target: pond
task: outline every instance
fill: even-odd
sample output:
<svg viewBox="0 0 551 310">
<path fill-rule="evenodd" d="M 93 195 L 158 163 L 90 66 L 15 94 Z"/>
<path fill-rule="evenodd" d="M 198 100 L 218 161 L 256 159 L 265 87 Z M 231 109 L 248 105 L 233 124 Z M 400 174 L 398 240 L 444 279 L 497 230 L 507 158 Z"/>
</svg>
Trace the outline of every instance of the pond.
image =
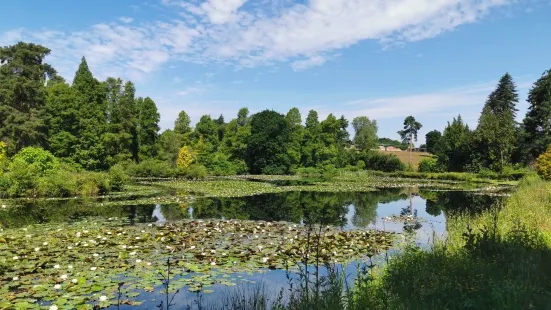
<svg viewBox="0 0 551 310">
<path fill-rule="evenodd" d="M 235 198 L 197 198 L 178 204 L 133 205 L 131 200 L 121 207 L 103 206 L 103 201 L 67 200 L 23 200 L 0 210 L 0 307 L 17 304 L 22 308 L 40 305 L 46 310 L 53 304 L 70 309 L 79 304 L 116 308 L 119 283 L 124 294 L 121 299 L 128 303 L 119 308 L 152 309 L 163 299 L 161 274 L 166 274 L 166 259 L 171 258 L 171 291 L 181 288 L 174 300 L 178 309 L 192 304 L 199 299 L 207 304 L 216 302 L 223 295 L 247 285 L 260 283 L 273 292 L 278 292 L 287 285 L 288 268 L 291 277 L 295 277 L 297 263 L 304 257 L 304 245 L 312 241 L 305 227 L 318 227 L 323 238 L 319 247 L 324 260 L 342 266 L 347 274 L 355 275 L 357 263 L 366 262 L 366 254 L 381 254 L 375 257 L 381 261 L 384 255 L 396 250 L 400 235 L 408 232 L 421 247 L 430 246 L 433 236 L 446 237 L 446 218 L 452 214 L 464 212 L 476 213 L 493 206 L 498 198 L 465 192 L 420 190 L 416 188 L 398 188 L 366 192 L 291 192 Z"/>
</svg>

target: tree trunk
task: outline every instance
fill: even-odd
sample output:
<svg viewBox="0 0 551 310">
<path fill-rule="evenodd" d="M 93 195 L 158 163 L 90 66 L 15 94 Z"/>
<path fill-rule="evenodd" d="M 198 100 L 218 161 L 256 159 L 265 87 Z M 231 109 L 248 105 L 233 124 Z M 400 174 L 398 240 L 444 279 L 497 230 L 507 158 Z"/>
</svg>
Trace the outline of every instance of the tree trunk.
<svg viewBox="0 0 551 310">
<path fill-rule="evenodd" d="M 409 156 L 409 165 L 412 166 L 412 151 L 413 139 L 413 135 L 411 135 L 410 138 Z"/>
</svg>

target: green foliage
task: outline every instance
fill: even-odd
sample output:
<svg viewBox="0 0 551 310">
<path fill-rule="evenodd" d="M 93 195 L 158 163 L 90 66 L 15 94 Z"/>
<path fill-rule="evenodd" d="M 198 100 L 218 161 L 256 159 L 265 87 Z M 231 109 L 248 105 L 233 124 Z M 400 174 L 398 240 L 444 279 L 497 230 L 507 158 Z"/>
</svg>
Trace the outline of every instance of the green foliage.
<svg viewBox="0 0 551 310">
<path fill-rule="evenodd" d="M 356 167 L 361 170 L 364 170 L 366 168 L 366 164 L 365 161 L 361 160 L 358 160 L 356 164 Z"/>
<path fill-rule="evenodd" d="M 526 149 L 526 156 L 529 159 L 537 158 L 540 154 L 544 153 L 549 145 L 551 145 L 551 95 L 551 70 L 547 70 L 534 84 L 530 90 L 528 96 L 528 100 L 529 105 L 527 113 L 523 123 L 525 131 L 525 140 L 522 147 Z"/>
<path fill-rule="evenodd" d="M 414 117 L 413 116 L 409 116 L 405 118 L 403 125 L 403 130 L 399 131 L 398 132 L 402 139 L 402 143 L 411 145 L 413 141 L 417 141 L 417 134 L 420 128 L 422 128 L 422 124 L 420 122 L 416 121 Z"/>
<path fill-rule="evenodd" d="M 442 166 L 436 159 L 430 158 L 424 158 L 419 162 L 418 171 L 421 172 L 427 172 L 431 173 L 440 172 L 444 172 L 446 168 Z"/>
<path fill-rule="evenodd" d="M 11 172 L 18 170 L 19 171 L 24 169 L 37 176 L 43 176 L 57 169 L 59 165 L 58 160 L 49 152 L 41 148 L 32 147 L 28 147 L 23 149 L 13 157 L 11 162 L 8 167 L 8 171 Z"/>
<path fill-rule="evenodd" d="M 447 171 L 456 172 L 464 171 L 466 166 L 470 163 L 470 145 L 472 137 L 471 132 L 467 124 L 464 123 L 460 115 L 458 117 L 453 119 L 452 123 L 448 123 L 444 131 L 442 138 L 442 144 L 441 153 L 437 154 L 440 163 L 447 167 Z"/>
<path fill-rule="evenodd" d="M 439 130 L 434 130 L 429 132 L 425 135 L 426 144 L 425 146 L 427 150 L 427 152 L 434 154 L 438 154 L 442 152 L 441 147 L 442 149 L 442 134 Z"/>
<path fill-rule="evenodd" d="M 177 173 L 177 169 L 173 167 L 173 165 L 166 161 L 162 160 L 151 159 L 147 159 L 138 163 L 133 163 L 127 166 L 126 172 L 129 176 L 136 177 L 156 177 L 163 178 L 174 177 Z"/>
<path fill-rule="evenodd" d="M 387 138 L 380 138 L 378 139 L 378 143 L 379 145 L 388 146 L 393 146 L 402 150 L 407 150 L 409 147 L 409 143 L 404 143 L 400 141 Z"/>
<path fill-rule="evenodd" d="M 274 111 L 266 110 L 252 116 L 251 125 L 251 134 L 248 139 L 246 155 L 247 163 L 250 172 L 254 174 L 285 174 L 289 172 L 292 162 L 287 150 L 291 140 L 290 133 L 290 125 L 283 115 Z"/>
<path fill-rule="evenodd" d="M 536 163 L 536 170 L 541 177 L 547 180 L 551 180 L 551 147 L 550 145 L 546 152 L 542 154 L 537 158 Z"/>
<path fill-rule="evenodd" d="M 355 132 L 354 141 L 355 146 L 362 150 L 367 150 L 372 149 L 377 147 L 378 143 L 377 131 L 378 129 L 377 123 L 375 120 L 371 120 L 365 116 L 360 116 L 353 119 L 352 124 Z"/>
<path fill-rule="evenodd" d="M 198 164 L 193 164 L 186 169 L 185 173 L 185 177 L 189 179 L 196 180 L 198 180 L 205 179 L 208 173 L 207 169 L 205 166 Z"/>
<path fill-rule="evenodd" d="M 390 154 L 386 154 L 376 151 L 363 151 L 359 155 L 360 160 L 364 161 L 367 170 L 371 170 L 387 172 L 401 171 L 405 170 L 405 166 L 399 158 L 394 155 Z"/>
<path fill-rule="evenodd" d="M 472 156 L 476 163 L 481 168 L 487 168 L 501 172 L 506 164 L 510 163 L 513 151 L 517 143 L 515 118 L 516 114 L 516 103 L 518 103 L 518 97 L 515 85 L 510 74 L 505 74 L 500 80 L 498 86 L 490 95 L 484 107 L 480 117 L 478 126 L 474 133 Z"/>
<path fill-rule="evenodd" d="M 151 98 L 147 97 L 144 99 L 138 98 L 136 102 L 138 117 L 137 130 L 139 150 L 139 156 L 140 160 L 157 156 L 159 151 L 159 148 L 157 144 L 159 136 L 158 132 L 160 129 L 158 124 L 160 120 L 160 116 L 155 103 Z"/>
<path fill-rule="evenodd" d="M 185 111 L 181 111 L 178 116 L 174 124 L 174 132 L 180 134 L 184 135 L 192 132 L 192 130 L 190 126 L 191 122 L 191 120 L 187 113 Z"/>
<path fill-rule="evenodd" d="M 118 164 L 110 168 L 108 176 L 109 184 L 109 190 L 112 191 L 123 191 L 124 187 L 128 180 L 127 174 L 126 174 L 125 170 L 122 165 Z"/>
<path fill-rule="evenodd" d="M 176 162 L 176 166 L 179 168 L 185 169 L 189 167 L 192 163 L 194 160 L 193 152 L 190 147 L 186 146 L 184 146 L 179 150 L 178 157 Z"/>
</svg>

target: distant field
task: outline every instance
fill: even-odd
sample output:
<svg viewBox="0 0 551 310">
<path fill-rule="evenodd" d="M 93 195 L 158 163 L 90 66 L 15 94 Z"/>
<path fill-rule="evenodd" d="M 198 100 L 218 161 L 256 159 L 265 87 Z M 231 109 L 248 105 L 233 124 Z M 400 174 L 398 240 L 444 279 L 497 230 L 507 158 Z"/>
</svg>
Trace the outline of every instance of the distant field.
<svg viewBox="0 0 551 310">
<path fill-rule="evenodd" d="M 419 162 L 424 158 L 429 158 L 433 157 L 433 155 L 429 153 L 423 152 L 412 152 L 412 166 L 413 166 L 415 170 L 417 170 Z M 388 154 L 396 155 L 403 163 L 407 165 L 409 162 L 409 152 L 405 151 L 400 152 L 384 151 L 380 151 L 380 152 Z"/>
</svg>

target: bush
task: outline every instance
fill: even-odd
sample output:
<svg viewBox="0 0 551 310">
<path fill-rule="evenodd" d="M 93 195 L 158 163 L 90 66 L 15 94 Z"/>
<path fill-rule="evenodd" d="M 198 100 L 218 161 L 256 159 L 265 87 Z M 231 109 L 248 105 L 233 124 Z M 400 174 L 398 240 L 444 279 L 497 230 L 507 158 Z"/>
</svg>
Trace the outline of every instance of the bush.
<svg viewBox="0 0 551 310">
<path fill-rule="evenodd" d="M 78 194 L 85 196 L 94 196 L 100 194 L 106 194 L 110 192 L 111 188 L 108 174 L 99 172 L 84 172 L 76 175 L 77 188 Z"/>
<path fill-rule="evenodd" d="M 12 161 L 8 167 L 8 171 L 18 170 L 25 169 L 30 171 L 30 173 L 36 174 L 40 176 L 44 175 L 57 169 L 59 166 L 58 160 L 49 152 L 41 148 L 31 147 L 24 148 L 13 157 Z"/>
<path fill-rule="evenodd" d="M 186 178 L 194 180 L 198 180 L 206 178 L 208 172 L 206 167 L 202 165 L 197 164 L 193 164 L 187 169 L 185 174 Z"/>
<path fill-rule="evenodd" d="M 359 160 L 356 164 L 356 167 L 361 170 L 364 170 L 366 168 L 366 164 L 363 160 Z"/>
<path fill-rule="evenodd" d="M 424 158 L 419 162 L 418 169 L 419 172 L 428 172 L 430 173 L 443 172 L 446 170 L 445 169 L 442 165 L 438 163 L 436 159 L 428 158 Z"/>
<path fill-rule="evenodd" d="M 129 165 L 126 170 L 127 174 L 134 177 L 174 177 L 177 173 L 178 170 L 169 163 L 165 161 L 161 161 L 152 159 L 147 159 L 137 164 L 133 163 Z"/>
<path fill-rule="evenodd" d="M 539 175 L 544 179 L 549 180 L 551 180 L 551 147 L 550 145 L 546 152 L 542 154 L 537 158 L 536 163 L 536 170 Z"/>
<path fill-rule="evenodd" d="M 68 197 L 73 195 L 78 192 L 77 185 L 77 181 L 75 175 L 67 171 L 61 170 L 56 170 L 56 171 L 46 176 L 39 179 L 37 187 L 37 195 L 44 197 Z"/>
<path fill-rule="evenodd" d="M 366 165 L 366 169 L 371 170 L 387 172 L 404 171 L 406 167 L 398 157 L 394 155 L 390 154 L 386 154 L 376 151 L 364 151 L 359 155 L 360 159 L 364 161 Z"/>
<path fill-rule="evenodd" d="M 109 170 L 109 182 L 110 190 L 113 191 L 122 191 L 124 188 L 125 183 L 126 183 L 128 178 L 125 172 L 123 167 L 118 164 L 114 166 Z"/>
</svg>

